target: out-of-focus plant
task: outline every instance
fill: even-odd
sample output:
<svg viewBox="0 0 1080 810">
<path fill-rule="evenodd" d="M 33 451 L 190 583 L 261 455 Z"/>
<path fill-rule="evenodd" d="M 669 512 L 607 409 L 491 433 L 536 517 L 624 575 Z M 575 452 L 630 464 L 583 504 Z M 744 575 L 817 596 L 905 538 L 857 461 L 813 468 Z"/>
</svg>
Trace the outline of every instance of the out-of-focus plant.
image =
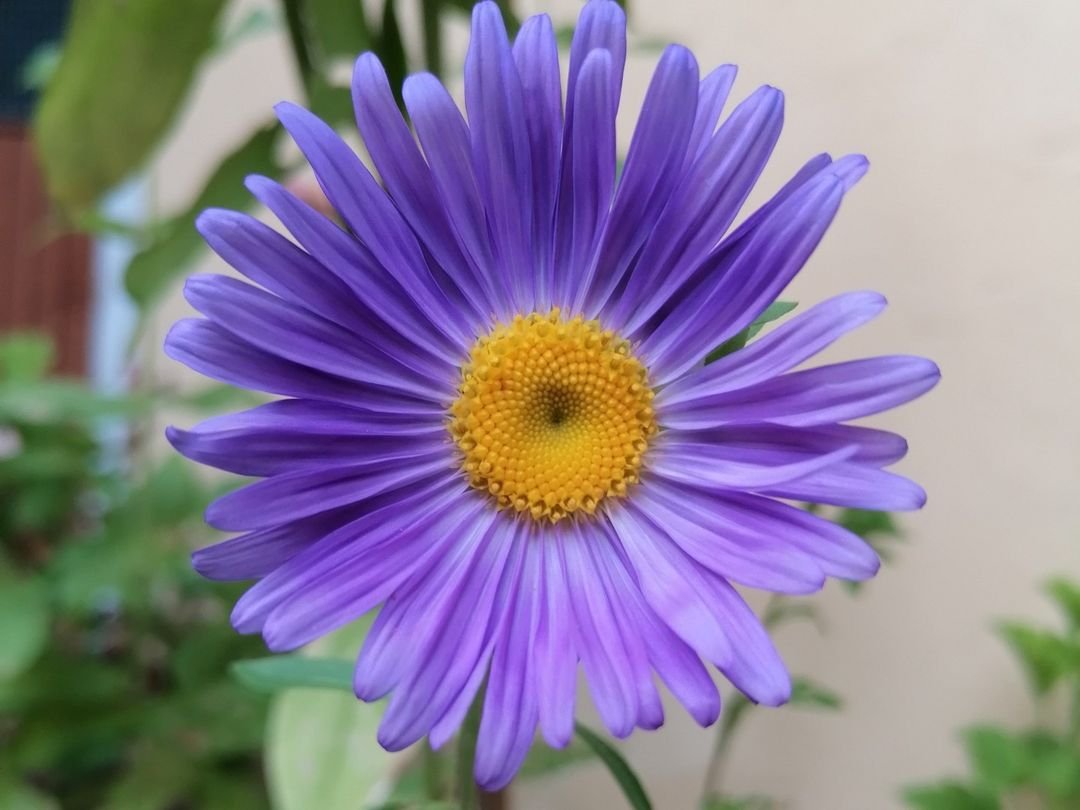
<svg viewBox="0 0 1080 810">
<path fill-rule="evenodd" d="M 1064 614 L 1065 630 L 1056 631 L 1018 621 L 1003 621 L 997 629 L 1025 670 L 1037 720 L 1032 726 L 1016 730 L 992 724 L 979 724 L 963 730 L 963 740 L 970 764 L 970 775 L 908 788 L 903 794 L 907 805 L 918 810 L 1007 810 L 1014 808 L 1065 810 L 1080 807 L 1080 584 L 1060 577 L 1049 582 L 1045 592 Z M 1064 701 L 1069 705 L 1067 711 L 1054 711 Z"/>
<path fill-rule="evenodd" d="M 229 595 L 191 573 L 187 556 L 195 534 L 202 534 L 201 512 L 214 491 L 174 458 L 129 480 L 118 468 L 104 464 L 98 430 L 102 417 L 139 416 L 156 402 L 148 396 L 117 398 L 98 396 L 79 382 L 45 377 L 52 353 L 45 340 L 24 334 L 0 340 L 0 640 L 0 807 L 126 810 L 188 806 L 204 808 L 260 808 L 266 803 L 258 766 L 267 701 L 237 686 L 227 675 L 228 662 L 259 650 L 258 642 L 232 634 L 225 620 Z"/>
</svg>

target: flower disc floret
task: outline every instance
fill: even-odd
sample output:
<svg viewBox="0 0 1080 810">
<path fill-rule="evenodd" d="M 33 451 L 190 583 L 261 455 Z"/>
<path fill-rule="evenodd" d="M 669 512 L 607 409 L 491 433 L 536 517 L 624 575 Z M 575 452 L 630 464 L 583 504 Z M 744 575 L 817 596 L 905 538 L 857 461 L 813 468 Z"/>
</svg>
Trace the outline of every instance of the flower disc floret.
<svg viewBox="0 0 1080 810">
<path fill-rule="evenodd" d="M 516 316 L 509 325 L 500 324 L 476 342 L 462 371 L 459 395 L 450 410 L 450 431 L 461 453 L 461 466 L 473 487 L 489 492 L 500 508 L 511 509 L 538 520 L 558 521 L 576 513 L 593 514 L 604 498 L 624 496 L 637 481 L 649 440 L 658 431 L 646 368 L 632 355 L 629 343 L 596 322 L 577 316 L 565 320 L 557 308 L 549 312 Z"/>
</svg>

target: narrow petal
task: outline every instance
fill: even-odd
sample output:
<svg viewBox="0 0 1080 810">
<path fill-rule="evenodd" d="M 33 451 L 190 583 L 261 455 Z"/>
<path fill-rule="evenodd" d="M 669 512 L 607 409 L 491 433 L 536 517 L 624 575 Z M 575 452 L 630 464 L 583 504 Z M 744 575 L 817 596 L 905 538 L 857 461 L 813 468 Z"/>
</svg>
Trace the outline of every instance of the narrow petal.
<svg viewBox="0 0 1080 810">
<path fill-rule="evenodd" d="M 449 477 L 421 484 L 370 506 L 355 520 L 342 526 L 313 544 L 304 548 L 249 589 L 236 604 L 231 619 L 235 628 L 241 632 L 255 632 L 262 629 L 268 615 L 286 599 L 319 583 L 323 575 L 339 564 L 353 564 L 363 559 L 370 549 L 377 547 L 392 536 L 409 537 L 408 532 L 421 533 L 434 520 L 438 520 L 453 508 L 455 503 L 462 500 L 462 482 Z"/>
<path fill-rule="evenodd" d="M 569 592 L 574 611 L 577 643 L 587 682 L 599 715 L 607 728 L 616 737 L 627 737 L 635 727 L 638 711 L 638 699 L 635 687 L 626 676 L 631 664 L 618 630 L 618 621 L 587 547 L 595 539 L 592 535 L 596 530 L 573 525 L 561 545 Z"/>
<path fill-rule="evenodd" d="M 379 264 L 415 301 L 430 323 L 431 327 L 459 346 L 470 346 L 476 335 L 457 314 L 459 310 L 448 297 L 448 290 L 439 287 L 412 233 L 393 204 L 357 156 L 330 127 L 306 110 L 288 103 L 279 103 L 275 109 L 281 122 L 313 168 L 324 193 Z"/>
<path fill-rule="evenodd" d="M 198 573 L 211 580 L 228 581 L 255 579 L 265 576 L 303 550 L 341 526 L 359 517 L 363 512 L 362 507 L 347 507 L 238 536 L 195 551 L 192 555 L 192 565 Z"/>
<path fill-rule="evenodd" d="M 616 553 L 607 556 L 609 573 L 614 587 L 629 616 L 628 627 L 633 627 L 640 635 L 650 662 L 666 685 L 700 725 L 709 726 L 717 720 L 721 705 L 720 696 L 715 684 L 698 655 L 684 642 L 675 635 L 645 601 L 638 584 L 634 579 L 630 564 L 623 556 Z M 608 524 L 606 531 L 608 542 L 617 548 L 620 544 Z"/>
<path fill-rule="evenodd" d="M 538 705 L 533 651 L 535 646 L 540 609 L 542 566 L 541 538 L 535 537 L 525 545 L 522 571 L 505 631 L 496 645 L 490 671 L 476 748 L 475 779 L 485 790 L 498 790 L 507 785 L 521 765 L 533 742 L 538 720 Z"/>
<path fill-rule="evenodd" d="M 713 136 L 737 74 L 737 66 L 728 64 L 716 68 L 700 82 L 696 112 L 692 132 L 686 153 L 686 167 L 692 164 L 706 147 Z"/>
<path fill-rule="evenodd" d="M 739 490 L 773 486 L 796 480 L 851 458 L 857 452 L 855 447 L 843 447 L 829 454 L 808 456 L 804 454 L 792 453 L 783 458 L 763 458 L 743 449 L 727 445 L 695 440 L 692 434 L 682 434 L 678 437 L 656 442 L 649 452 L 648 468 L 655 475 L 673 481 L 688 484 Z"/>
<path fill-rule="evenodd" d="M 535 307 L 542 312 L 552 306 L 554 247 L 553 236 L 555 209 L 559 190 L 563 125 L 562 98 L 558 46 L 550 16 L 542 14 L 526 18 L 514 41 L 513 54 L 527 102 L 524 106 L 530 146 L 533 183 L 532 226 L 532 241 L 536 268 Z"/>
<path fill-rule="evenodd" d="M 589 277 L 574 282 L 589 290 L 584 310 L 590 315 L 596 315 L 615 290 L 660 216 L 678 180 L 678 169 L 685 157 L 697 99 L 698 71 L 696 60 L 686 48 L 674 45 L 667 48 L 661 58 L 647 92 L 615 197 L 611 214 L 606 220 L 600 244 L 589 267 Z"/>
<path fill-rule="evenodd" d="M 414 515 L 410 523 L 390 530 L 367 522 L 364 526 L 345 527 L 342 532 L 353 535 L 351 541 L 340 551 L 312 564 L 309 570 L 295 580 L 292 593 L 281 598 L 266 619 L 262 631 L 266 644 L 274 651 L 295 649 L 361 616 L 385 601 L 415 570 L 434 558 L 442 557 L 458 538 L 457 531 L 467 535 L 473 525 L 491 523 L 483 505 L 469 499 L 460 499 L 447 508 Z M 327 546 L 334 540 L 328 537 Z"/>
<path fill-rule="evenodd" d="M 403 97 L 426 157 L 444 209 L 452 224 L 455 237 L 461 249 L 483 280 L 487 300 L 498 319 L 505 320 L 513 314 L 514 308 L 508 278 L 499 272 L 489 236 L 485 211 L 478 180 L 473 164 L 471 134 L 461 112 L 445 87 L 433 75 L 421 73 L 407 78 L 403 87 Z"/>
<path fill-rule="evenodd" d="M 359 322 L 381 343 L 396 351 L 401 344 L 418 346 L 452 366 L 460 360 L 460 348 L 437 330 L 431 328 L 429 320 L 368 249 L 336 224 L 298 199 L 279 184 L 265 177 L 249 176 L 245 182 L 252 194 L 274 214 L 309 254 L 316 256 L 347 286 L 358 303 L 352 314 L 352 323 Z M 323 293 L 337 294 L 332 286 Z"/>
<path fill-rule="evenodd" d="M 394 592 L 380 611 L 367 636 L 358 658 L 354 676 L 354 691 L 359 698 L 366 701 L 378 700 L 388 694 L 400 681 L 404 674 L 425 663 L 419 657 L 423 648 L 419 641 L 426 636 L 459 599 L 478 554 L 491 527 L 491 519 L 477 520 L 468 526 L 457 529 L 454 533 L 458 538 L 447 553 L 418 568 L 410 579 Z"/>
<path fill-rule="evenodd" d="M 764 168 L 781 131 L 783 119 L 783 95 L 774 88 L 764 86 L 739 105 L 713 137 L 709 145 L 680 181 L 644 247 L 639 261 L 611 315 L 612 322 L 626 334 L 635 333 L 665 304 L 671 293 L 683 285 L 715 247 L 736 216 Z"/>
<path fill-rule="evenodd" d="M 385 71 L 378 58 L 373 53 L 365 53 L 358 58 L 354 69 L 352 91 L 358 126 L 367 148 L 387 190 L 405 219 L 435 260 L 436 266 L 446 273 L 446 283 L 455 286 L 462 294 L 457 298 L 474 319 L 484 320 L 492 310 L 493 303 L 487 299 L 487 289 L 474 268 L 460 250 L 452 232 L 445 208 L 439 199 L 431 172 L 398 108 Z"/>
<path fill-rule="evenodd" d="M 398 391 L 416 398 L 444 402 L 455 393 L 453 377 L 448 373 L 437 379 L 417 379 L 417 373 L 358 338 L 351 332 L 304 309 L 238 280 L 224 276 L 194 275 L 187 280 L 183 291 L 190 304 L 223 329 L 263 351 L 294 363 L 346 379 Z"/>
<path fill-rule="evenodd" d="M 586 58 L 579 75 L 572 111 L 574 118 L 573 137 L 570 142 L 570 177 L 564 176 L 559 198 L 559 228 L 556 235 L 554 302 L 574 313 L 581 310 L 589 281 L 586 273 L 600 233 L 607 220 L 614 190 L 615 170 L 615 128 L 616 100 L 610 96 L 612 61 L 609 51 L 596 49 Z"/>
<path fill-rule="evenodd" d="M 886 302 L 882 296 L 871 292 L 854 292 L 834 297 L 782 324 L 757 341 L 716 361 L 697 373 L 685 377 L 662 390 L 657 399 L 657 407 L 663 408 L 664 404 L 691 401 L 696 398 L 734 390 L 765 381 L 791 370 L 830 345 L 845 334 L 873 319 L 884 309 Z"/>
<path fill-rule="evenodd" d="M 472 35 L 465 65 L 465 97 L 472 137 L 472 153 L 500 273 L 508 275 L 513 301 L 521 312 L 533 309 L 532 201 L 533 197 L 532 161 L 521 82 L 498 6 L 489 0 L 474 7 L 472 23 Z"/>
<path fill-rule="evenodd" d="M 886 511 L 910 511 L 922 508 L 926 501 L 926 493 L 920 486 L 906 477 L 870 466 L 858 464 L 838 464 L 826 470 L 822 470 L 808 476 L 803 480 L 786 482 L 778 485 L 760 488 L 763 493 L 796 500 L 855 508 Z"/>
<path fill-rule="evenodd" d="M 769 219 L 706 279 L 701 289 L 678 300 L 662 322 L 642 342 L 638 355 L 648 364 L 658 385 L 672 381 L 702 360 L 707 352 L 745 327 L 764 310 L 802 267 L 820 241 L 839 207 L 843 194 L 843 185 L 839 178 L 827 173 L 808 183 L 775 211 Z"/>
<path fill-rule="evenodd" d="M 574 626 L 573 611 L 561 549 L 562 536 L 545 538 L 541 546 L 544 566 L 543 587 L 544 596 L 536 646 L 536 676 L 539 704 L 539 720 L 544 738 L 552 747 L 562 748 L 569 744 L 573 735 L 577 657 L 574 641 Z M 556 526 L 552 531 L 559 536 L 565 531 Z"/>
<path fill-rule="evenodd" d="M 171 328 L 164 342 L 165 353 L 173 359 L 208 377 L 240 387 L 287 396 L 333 401 L 371 410 L 380 410 L 390 413 L 425 415 L 440 414 L 444 410 L 431 400 L 422 400 L 322 373 L 264 352 L 237 338 L 217 325 L 203 319 L 182 319 Z"/>
<path fill-rule="evenodd" d="M 208 524 L 223 530 L 236 531 L 269 528 L 278 523 L 294 520 L 361 501 L 388 491 L 452 471 L 452 456 L 444 447 L 433 451 L 429 446 L 422 445 L 414 451 L 415 455 L 389 463 L 379 459 L 336 468 L 303 469 L 266 478 L 229 493 L 212 502 L 205 513 Z"/>
<path fill-rule="evenodd" d="M 506 535 L 506 522 L 496 520 L 495 531 L 491 532 L 470 573 L 460 599 L 444 614 L 442 622 L 421 642 L 424 650 L 421 665 L 407 672 L 391 697 L 378 732 L 378 741 L 389 750 L 399 750 L 421 739 L 454 703 L 476 668 L 477 661 L 489 648 L 492 637 L 501 631 L 507 606 L 520 570 L 521 548 L 513 534 Z M 498 595 L 507 591 L 506 598 L 499 602 Z"/>
<path fill-rule="evenodd" d="M 620 504 L 608 508 L 608 517 L 622 547 L 633 568 L 647 603 L 679 637 L 705 659 L 719 666 L 726 666 L 734 659 L 735 653 L 722 622 L 724 618 L 716 609 L 706 571 L 691 559 L 651 522 Z"/>
<path fill-rule="evenodd" d="M 874 414 L 908 402 L 933 388 L 940 379 L 940 371 L 932 361 L 919 357 L 899 355 L 863 359 L 789 373 L 742 389 L 696 399 L 691 402 L 667 405 L 663 411 L 665 423 L 675 427 L 706 427 L 745 421 L 769 421 L 791 426 L 809 426 L 841 422 Z"/>
<path fill-rule="evenodd" d="M 268 226 L 243 213 L 218 209 L 207 209 L 198 216 L 194 224 L 212 250 L 244 276 L 284 299 L 348 328 L 357 321 L 357 313 L 350 289 L 333 273 L 318 261 Z"/>
</svg>

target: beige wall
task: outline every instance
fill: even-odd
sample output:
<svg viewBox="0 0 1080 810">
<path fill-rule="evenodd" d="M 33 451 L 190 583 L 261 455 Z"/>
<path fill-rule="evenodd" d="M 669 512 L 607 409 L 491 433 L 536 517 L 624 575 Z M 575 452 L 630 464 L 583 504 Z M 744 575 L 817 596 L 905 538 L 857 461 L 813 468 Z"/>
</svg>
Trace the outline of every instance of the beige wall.
<svg viewBox="0 0 1080 810">
<path fill-rule="evenodd" d="M 953 730 L 981 718 L 1020 723 L 1029 719 L 1020 675 L 989 629 L 997 616 L 1053 617 L 1035 589 L 1052 572 L 1080 573 L 1080 383 L 1080 226 L 1080 6 L 1073 0 L 820 0 L 812 3 L 793 0 L 634 0 L 634 29 L 689 44 L 705 68 L 728 60 L 742 65 L 741 94 L 766 81 L 786 90 L 788 125 L 761 188 L 771 191 L 808 156 L 820 150 L 866 152 L 874 165 L 790 296 L 808 303 L 846 289 L 873 288 L 885 293 L 893 305 L 884 317 L 832 353 L 836 357 L 899 351 L 927 354 L 941 363 L 945 381 L 928 398 L 878 421 L 909 436 L 913 450 L 901 468 L 925 484 L 931 500 L 923 512 L 904 519 L 908 538 L 894 562 L 855 600 L 833 587 L 820 598 L 829 623 L 826 639 L 805 626 L 781 633 L 779 644 L 794 671 L 811 674 L 844 694 L 848 708 L 839 716 L 786 710 L 760 712 L 749 724 L 727 772 L 731 789 L 784 796 L 793 810 L 860 810 L 896 807 L 898 785 L 960 770 L 963 760 Z M 212 64 L 176 137 L 164 151 L 155 173 L 159 199 L 167 208 L 194 191 L 211 158 L 266 116 L 273 101 L 295 95 L 281 39 L 271 34 Z M 635 736 L 624 748 L 663 809 L 692 808 L 712 738 L 673 707 L 665 731 Z M 525 808 L 620 807 L 617 794 L 600 767 L 587 767 L 518 791 Z M 630 63 L 622 128 L 625 143 L 655 56 L 638 53 Z M 570 22 L 577 2 L 561 0 L 548 6 L 560 21 Z"/>
</svg>

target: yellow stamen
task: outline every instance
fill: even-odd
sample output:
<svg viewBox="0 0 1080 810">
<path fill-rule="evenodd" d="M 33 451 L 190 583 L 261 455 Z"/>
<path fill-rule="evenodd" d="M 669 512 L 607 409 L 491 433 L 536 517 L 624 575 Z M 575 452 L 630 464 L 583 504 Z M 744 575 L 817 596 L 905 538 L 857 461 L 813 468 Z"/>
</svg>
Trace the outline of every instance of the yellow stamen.
<svg viewBox="0 0 1080 810">
<path fill-rule="evenodd" d="M 450 431 L 461 453 L 461 467 L 473 487 L 488 492 L 500 508 L 511 509 L 537 520 L 557 521 L 576 513 L 593 514 L 606 496 L 626 496 L 629 486 L 637 482 L 647 442 L 657 429 L 645 367 L 631 355 L 629 344 L 594 321 L 586 321 L 580 316 L 565 321 L 557 308 L 546 314 L 517 315 L 509 325 L 500 324 L 475 344 L 463 369 L 458 398 L 450 408 Z"/>
</svg>

